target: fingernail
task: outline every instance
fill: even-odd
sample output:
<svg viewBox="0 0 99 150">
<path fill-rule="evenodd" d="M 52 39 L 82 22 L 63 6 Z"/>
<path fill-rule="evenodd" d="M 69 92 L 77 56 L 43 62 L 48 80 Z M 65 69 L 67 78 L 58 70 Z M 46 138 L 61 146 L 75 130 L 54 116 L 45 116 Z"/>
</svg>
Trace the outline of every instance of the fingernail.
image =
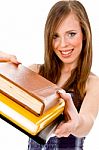
<svg viewBox="0 0 99 150">
<path fill-rule="evenodd" d="M 66 93 L 65 90 L 62 89 L 57 91 L 59 94 L 63 94 Z"/>
</svg>

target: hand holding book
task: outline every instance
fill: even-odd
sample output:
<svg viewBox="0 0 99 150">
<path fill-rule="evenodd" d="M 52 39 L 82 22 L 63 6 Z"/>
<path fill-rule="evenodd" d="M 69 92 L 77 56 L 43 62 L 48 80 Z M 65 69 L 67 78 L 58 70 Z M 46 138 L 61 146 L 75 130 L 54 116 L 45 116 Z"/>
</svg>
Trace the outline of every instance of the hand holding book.
<svg viewBox="0 0 99 150">
<path fill-rule="evenodd" d="M 27 68 L 21 64 L 18 66 L 12 63 L 0 63 L 0 106 L 2 106 L 0 109 L 2 118 L 13 125 L 14 126 L 18 128 L 33 138 L 37 140 L 38 138 L 38 142 L 42 139 L 43 143 L 44 142 L 50 137 L 50 135 L 55 128 L 57 124 L 61 121 L 62 117 L 61 115 L 64 109 L 65 103 L 63 99 L 60 99 L 60 95 L 56 92 L 61 89 L 58 86 L 47 80 L 41 76 Z M 48 135 L 43 133 L 46 131 L 47 132 L 48 130 Z"/>
<path fill-rule="evenodd" d="M 19 65 L 20 63 L 17 59 L 15 55 L 8 54 L 0 51 L 0 62 L 11 62 L 15 64 Z"/>
<path fill-rule="evenodd" d="M 41 115 L 49 109 L 58 103 L 59 95 L 55 92 L 60 89 L 56 84 L 54 84 L 38 74 L 32 71 L 26 67 L 20 64 L 19 66 L 14 65 L 16 64 L 10 63 L 0 63 L 0 91 L 5 95 L 12 99 L 19 104 L 38 116 Z"/>
</svg>

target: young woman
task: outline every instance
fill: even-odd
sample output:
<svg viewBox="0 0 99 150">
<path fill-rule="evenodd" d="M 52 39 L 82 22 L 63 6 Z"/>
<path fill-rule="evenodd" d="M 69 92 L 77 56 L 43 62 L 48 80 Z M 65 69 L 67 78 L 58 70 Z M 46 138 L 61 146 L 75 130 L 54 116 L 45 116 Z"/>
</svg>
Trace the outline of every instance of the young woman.
<svg viewBox="0 0 99 150">
<path fill-rule="evenodd" d="M 46 78 L 64 89 L 63 91 L 58 91 L 58 92 L 65 102 L 64 115 L 64 120 L 60 123 L 55 132 L 56 137 L 51 137 L 48 141 L 44 146 L 37 144 L 33 139 L 29 139 L 29 143 L 28 150 L 42 150 L 40 149 L 47 150 L 83 150 L 83 145 L 84 139 L 91 129 L 98 112 L 99 108 L 99 79 L 96 75 L 91 72 L 92 58 L 92 36 L 91 32 L 90 23 L 85 9 L 83 5 L 78 1 L 72 0 L 74 1 L 60 1 L 55 4 L 51 9 L 48 16 L 45 27 L 45 49 L 44 64 L 40 65 L 34 65 L 30 66 L 30 68 Z M 5 59 L 7 58 L 7 54 L 4 55 Z M 9 61 L 12 61 L 11 57 L 11 56 Z"/>
</svg>

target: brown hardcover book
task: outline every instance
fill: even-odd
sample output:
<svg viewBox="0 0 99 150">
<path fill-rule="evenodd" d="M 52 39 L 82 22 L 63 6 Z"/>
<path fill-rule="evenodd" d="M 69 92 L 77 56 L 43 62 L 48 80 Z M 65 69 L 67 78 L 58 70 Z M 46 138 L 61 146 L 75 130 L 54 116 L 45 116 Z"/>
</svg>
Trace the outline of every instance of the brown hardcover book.
<svg viewBox="0 0 99 150">
<path fill-rule="evenodd" d="M 13 100 L 14 101 L 22 106 L 26 109 L 30 111 L 36 115 L 41 115 L 59 102 L 59 96 L 56 91 L 59 89 L 61 89 L 55 84 L 54 84 L 38 74 L 32 71 L 28 68 L 22 65 L 23 64 L 18 65 L 18 66 L 12 63 L 0 63 L 0 93 L 2 93 Z"/>
</svg>

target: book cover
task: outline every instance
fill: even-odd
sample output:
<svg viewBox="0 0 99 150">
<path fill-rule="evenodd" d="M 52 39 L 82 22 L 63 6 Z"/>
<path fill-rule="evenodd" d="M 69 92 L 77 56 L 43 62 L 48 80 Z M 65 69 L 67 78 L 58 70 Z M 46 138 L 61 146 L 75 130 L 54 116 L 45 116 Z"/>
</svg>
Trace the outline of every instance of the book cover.
<svg viewBox="0 0 99 150">
<path fill-rule="evenodd" d="M 44 113 L 59 102 L 59 96 L 56 91 L 60 89 L 56 84 L 54 84 L 38 74 L 26 67 L 21 64 L 19 65 L 18 66 L 12 63 L 0 63 L 0 92 L 2 93 L 13 100 L 14 101 L 19 104 L 26 109 L 30 111 L 36 115 L 41 115 Z"/>
<path fill-rule="evenodd" d="M 0 94 L 0 110 L 1 116 L 2 116 L 8 120 L 9 121 L 13 123 L 13 125 L 17 126 L 18 127 L 27 133 L 32 136 L 35 136 L 36 135 L 51 123 L 63 112 L 65 103 L 63 99 L 60 99 L 58 104 L 53 107 L 46 112 L 42 115 L 41 116 L 37 116 L 32 113 L 24 108 L 20 105 L 16 103 L 12 100 L 7 97 L 1 93 Z"/>
</svg>

